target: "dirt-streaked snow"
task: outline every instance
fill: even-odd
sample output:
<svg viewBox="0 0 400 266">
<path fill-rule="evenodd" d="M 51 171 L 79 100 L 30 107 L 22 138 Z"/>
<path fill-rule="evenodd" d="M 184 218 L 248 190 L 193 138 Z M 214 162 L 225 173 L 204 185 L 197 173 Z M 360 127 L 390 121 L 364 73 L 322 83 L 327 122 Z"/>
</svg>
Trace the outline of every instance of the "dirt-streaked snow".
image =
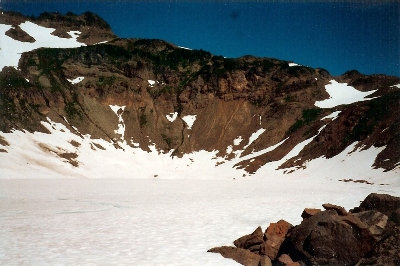
<svg viewBox="0 0 400 266">
<path fill-rule="evenodd" d="M 118 121 L 118 129 L 114 131 L 116 132 L 114 133 L 121 135 L 121 138 L 124 142 L 125 134 L 125 125 L 124 121 L 122 117 L 122 114 L 126 106 L 110 105 L 109 105 L 113 112 L 117 115 L 119 120 Z"/>
<path fill-rule="evenodd" d="M 9 25 L 0 24 L 0 71 L 5 66 L 10 66 L 17 67 L 21 54 L 41 47 L 58 48 L 72 48 L 86 45 L 77 41 L 80 31 L 71 31 L 67 33 L 72 37 L 70 38 L 61 38 L 51 34 L 55 29 L 51 28 L 47 28 L 28 21 L 20 24 L 19 27 L 28 34 L 33 37 L 36 41 L 32 43 L 18 41 L 4 34 L 13 26 Z"/>
<path fill-rule="evenodd" d="M 128 146 L 125 140 L 118 142 L 119 148 L 112 143 L 101 139 L 93 139 L 88 135 L 81 136 L 73 133 L 66 126 L 49 120 L 41 123 L 52 133 L 48 134 L 37 132 L 33 133 L 20 131 L 14 131 L 10 133 L 0 132 L 0 134 L 10 145 L 0 147 L 7 152 L 0 152 L 0 179 L 49 178 L 83 177 L 88 178 L 150 178 L 156 175 L 161 179 L 225 179 L 238 178 L 247 173 L 242 169 L 235 169 L 234 165 L 244 160 L 253 158 L 270 151 L 282 144 L 285 139 L 272 146 L 240 158 L 242 150 L 231 151 L 236 155 L 232 160 L 216 156 L 219 151 L 206 151 L 202 150 L 186 154 L 182 158 L 172 157 L 172 150 L 167 153 L 157 150 L 156 146 L 149 141 L 150 152 L 146 152 L 135 145 L 135 147 Z M 376 157 L 383 149 L 372 147 L 366 150 L 357 150 L 347 149 L 340 154 L 330 159 L 321 158 L 308 162 L 305 169 L 299 169 L 290 175 L 302 177 L 304 172 L 318 178 L 322 173 L 328 178 L 342 178 L 363 179 L 368 178 L 372 183 L 376 179 L 384 179 L 386 183 L 399 186 L 398 176 L 400 171 L 399 167 L 389 172 L 385 172 L 381 169 L 375 169 L 371 168 Z M 284 169 L 275 170 L 287 160 L 299 154 L 304 147 L 313 140 L 315 136 L 298 144 L 281 160 L 267 163 L 254 175 L 259 176 L 272 175 L 278 178 L 285 176 Z M 74 167 L 56 154 L 75 153 L 79 167 Z M 118 125 L 116 124 L 119 134 L 123 135 L 123 122 L 122 115 L 117 113 L 121 106 L 112 106 L 119 117 Z M 336 171 L 326 171 L 325 165 L 330 165 Z M 72 145 L 70 141 L 79 142 L 79 147 Z M 352 170 L 347 169 L 351 165 Z M 364 163 L 359 163 L 360 159 Z M 335 168 L 335 164 L 340 166 Z"/>
<path fill-rule="evenodd" d="M 339 83 L 335 80 L 331 80 L 329 84 L 325 85 L 325 89 L 330 96 L 328 99 L 320 101 L 315 101 L 315 106 L 322 108 L 332 108 L 341 105 L 354 103 L 355 102 L 369 100 L 367 96 L 375 92 L 376 90 L 369 91 L 367 92 L 363 92 L 358 90 L 353 87 L 347 85 L 347 83 Z"/>
</svg>

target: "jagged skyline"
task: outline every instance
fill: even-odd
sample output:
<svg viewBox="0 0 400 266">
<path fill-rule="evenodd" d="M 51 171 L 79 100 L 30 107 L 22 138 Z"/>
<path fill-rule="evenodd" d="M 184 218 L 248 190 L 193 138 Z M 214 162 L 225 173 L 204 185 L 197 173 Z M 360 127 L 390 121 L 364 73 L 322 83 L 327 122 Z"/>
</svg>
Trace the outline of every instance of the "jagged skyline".
<svg viewBox="0 0 400 266">
<path fill-rule="evenodd" d="M 230 57 L 237 57 L 248 54 L 294 61 L 300 64 L 325 68 L 334 75 L 339 75 L 348 70 L 356 69 L 365 74 L 381 73 L 399 76 L 400 47 L 399 42 L 400 23 L 399 16 L 399 3 L 388 1 L 382 3 L 360 2 L 348 2 L 310 3 L 302 2 L 290 3 L 281 1 L 251 2 L 242 1 L 234 2 L 216 2 L 210 1 L 199 3 L 180 1 L 137 2 L 133 1 L 92 1 L 88 2 L 74 1 L 25 1 L 21 2 L 3 1 L 0 6 L 5 10 L 17 11 L 27 15 L 38 15 L 45 11 L 55 11 L 63 13 L 70 11 L 78 14 L 89 10 L 97 13 L 108 21 L 116 34 L 121 37 L 158 38 L 189 48 L 208 50 L 214 54 Z"/>
</svg>

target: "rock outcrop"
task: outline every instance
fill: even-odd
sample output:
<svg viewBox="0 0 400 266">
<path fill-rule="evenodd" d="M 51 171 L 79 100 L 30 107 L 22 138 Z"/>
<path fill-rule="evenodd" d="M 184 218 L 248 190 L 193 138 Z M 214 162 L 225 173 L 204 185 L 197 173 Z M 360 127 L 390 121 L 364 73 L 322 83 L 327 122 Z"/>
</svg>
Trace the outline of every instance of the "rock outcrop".
<svg viewBox="0 0 400 266">
<path fill-rule="evenodd" d="M 398 265 L 400 261 L 400 226 L 396 221 L 388 219 L 398 212 L 398 205 L 400 198 L 382 194 L 370 194 L 355 211 L 347 212 L 343 207 L 331 204 L 323 204 L 325 211 L 307 210 L 302 214 L 303 220 L 301 224 L 293 227 L 288 223 L 282 220 L 275 224 L 273 223 L 269 226 L 264 237 L 264 241 L 260 246 L 267 246 L 269 240 L 275 239 L 277 244 L 273 246 L 273 252 L 265 252 L 262 247 L 260 251 L 242 247 L 255 255 L 251 255 L 253 266 L 258 257 L 260 266 L 262 256 L 267 257 L 274 263 L 281 263 L 281 265 L 360 265 Z M 257 228 L 255 233 L 238 239 L 252 239 L 255 234 L 259 235 L 261 228 Z M 220 253 L 224 256 L 219 248 L 213 248 L 212 252 Z M 235 260 L 244 265 L 241 261 Z"/>
<path fill-rule="evenodd" d="M 281 220 L 276 223 L 271 223 L 269 227 L 266 229 L 265 234 L 265 241 L 262 246 L 262 248 L 260 252 L 262 255 L 267 255 L 271 260 L 275 260 L 277 257 L 279 250 L 287 235 L 289 231 L 293 226 L 289 223 L 283 220 Z"/>
<path fill-rule="evenodd" d="M 6 35 L 25 42 L 33 41 L 17 26 L 26 21 L 30 21 L 42 26 L 55 28 L 54 35 L 70 39 L 69 31 L 81 31 L 77 40 L 89 45 L 83 47 L 64 49 L 42 48 L 21 54 L 18 70 L 7 66 L 0 73 L 0 132 L 9 132 L 15 130 L 48 132 L 42 124 L 50 119 L 65 126 L 78 135 L 86 135 L 113 143 L 118 148 L 118 142 L 150 152 L 149 143 L 154 144 L 158 152 L 168 153 L 180 157 L 186 154 L 204 150 L 210 152 L 217 151 L 217 157 L 228 161 L 236 158 L 234 167 L 253 174 L 266 164 L 282 160 L 278 168 L 290 172 L 306 167 L 309 162 L 317 158 L 333 158 L 355 143 L 354 149 L 382 148 L 370 167 L 382 168 L 387 171 L 397 170 L 400 159 L 400 109 L 398 105 L 400 98 L 400 78 L 381 75 L 365 75 L 352 71 L 338 77 L 333 77 L 324 69 L 315 69 L 304 66 L 290 66 L 288 61 L 247 56 L 234 59 L 217 56 L 202 50 L 187 50 L 161 40 L 133 39 L 120 39 L 115 36 L 106 22 L 90 11 L 80 15 L 71 14 L 45 13 L 37 17 L 25 17 L 20 14 L 5 12 L 0 18 L 0 23 L 14 26 Z M 317 107 L 315 103 L 330 98 L 325 86 L 333 80 L 346 82 L 359 91 L 377 90 L 368 100 L 326 108 Z M 124 123 L 124 136 L 117 134 L 118 120 L 109 105 L 126 106 L 120 115 Z M 296 156 L 285 158 L 297 145 L 306 141 L 308 143 Z M 189 128 L 184 120 L 187 115 L 196 116 L 196 122 Z M 264 130 L 255 140 L 249 140 L 258 130 Z M 168 114 L 177 114 L 173 122 L 167 119 Z M 80 82 L 70 83 L 77 77 L 83 78 Z M 235 138 L 246 140 L 234 145 Z M 337 113 L 338 118 L 328 116 Z M 109 41 L 95 45 L 99 41 Z"/>
<path fill-rule="evenodd" d="M 16 12 L 2 12 L 0 19 L 0 24 L 12 25 L 14 27 L 5 34 L 17 40 L 25 42 L 31 42 L 35 41 L 33 38 L 20 29 L 19 24 L 28 21 L 49 28 L 53 28 L 56 30 L 52 34 L 59 37 L 66 38 L 72 38 L 68 33 L 70 31 L 80 31 L 81 33 L 78 41 L 82 42 L 89 45 L 104 41 L 108 41 L 117 37 L 111 30 L 110 25 L 99 16 L 91 12 L 86 12 L 80 15 L 77 15 L 71 12 L 65 14 L 61 14 L 56 12 L 45 12 L 37 17 L 28 17 Z"/>
</svg>

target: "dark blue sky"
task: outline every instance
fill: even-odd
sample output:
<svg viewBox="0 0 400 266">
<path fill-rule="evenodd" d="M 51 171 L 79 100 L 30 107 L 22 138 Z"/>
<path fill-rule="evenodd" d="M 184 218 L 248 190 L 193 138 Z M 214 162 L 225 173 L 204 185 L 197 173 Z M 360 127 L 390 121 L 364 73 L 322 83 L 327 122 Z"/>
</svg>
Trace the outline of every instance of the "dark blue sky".
<svg viewBox="0 0 400 266">
<path fill-rule="evenodd" d="M 18 1 L 2 0 L 0 5 L 3 9 L 17 11 L 27 15 L 37 15 L 44 11 L 57 11 L 63 13 L 70 11 L 78 14 L 90 10 L 100 15 L 109 23 L 116 34 L 121 37 L 134 37 L 163 39 L 181 46 L 207 50 L 214 54 L 235 57 L 249 54 L 257 56 L 291 60 L 303 65 L 325 68 L 334 75 L 338 75 L 354 68 L 365 74 L 382 73 L 400 76 L 400 19 L 399 15 L 400 3 L 395 1 L 380 3 L 374 1 L 315 3 L 298 1 L 294 3 L 274 1 L 251 2 L 241 1 L 232 2 L 224 1 L 191 2 L 187 1 L 36 1 Z"/>
</svg>

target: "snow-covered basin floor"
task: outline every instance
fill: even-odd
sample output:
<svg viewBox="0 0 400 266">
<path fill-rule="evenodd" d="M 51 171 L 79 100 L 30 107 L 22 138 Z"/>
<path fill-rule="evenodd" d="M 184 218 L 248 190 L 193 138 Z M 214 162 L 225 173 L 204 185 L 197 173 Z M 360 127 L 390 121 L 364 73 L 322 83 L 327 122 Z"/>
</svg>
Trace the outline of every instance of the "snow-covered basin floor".
<svg viewBox="0 0 400 266">
<path fill-rule="evenodd" d="M 387 187 L 352 183 L 343 183 L 336 180 L 317 180 L 301 179 L 288 176 L 287 178 L 250 178 L 231 180 L 196 180 L 178 179 L 174 180 L 146 179 L 54 179 L 0 180 L 0 265 L 75 265 L 95 264 L 102 265 L 237 265 L 234 261 L 225 259 L 219 255 L 205 252 L 211 247 L 223 245 L 231 245 L 234 239 L 250 232 L 260 225 L 265 229 L 270 223 L 283 219 L 295 224 L 300 223 L 302 210 L 306 207 L 317 207 L 326 202 L 342 205 L 347 209 L 356 206 L 371 192 L 399 194 Z"/>
</svg>

